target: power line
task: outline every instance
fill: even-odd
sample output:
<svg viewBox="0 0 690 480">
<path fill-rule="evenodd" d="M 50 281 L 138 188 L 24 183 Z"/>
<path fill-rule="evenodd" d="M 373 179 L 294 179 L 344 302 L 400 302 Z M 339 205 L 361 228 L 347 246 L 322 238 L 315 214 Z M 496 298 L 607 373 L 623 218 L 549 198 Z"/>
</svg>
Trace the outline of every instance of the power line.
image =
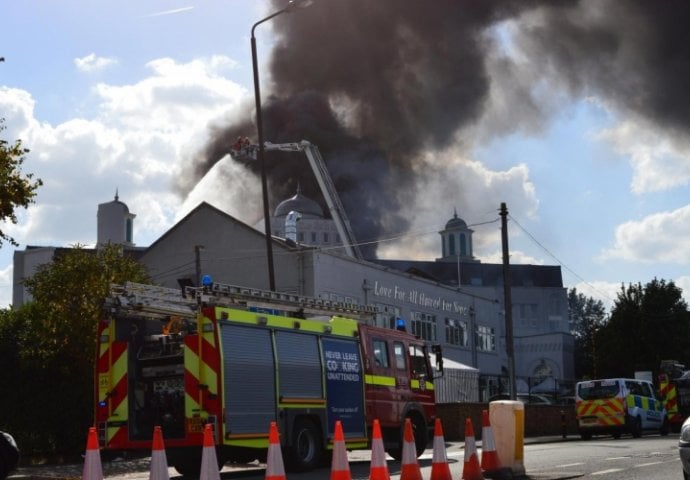
<svg viewBox="0 0 690 480">
<path fill-rule="evenodd" d="M 509 214 L 509 217 L 518 227 L 521 230 L 537 245 L 560 265 L 583 283 L 603 297 L 615 303 L 615 300 L 605 293 L 599 290 L 587 281 L 568 266 L 565 264 L 551 252 L 517 221 L 513 216 Z"/>
</svg>

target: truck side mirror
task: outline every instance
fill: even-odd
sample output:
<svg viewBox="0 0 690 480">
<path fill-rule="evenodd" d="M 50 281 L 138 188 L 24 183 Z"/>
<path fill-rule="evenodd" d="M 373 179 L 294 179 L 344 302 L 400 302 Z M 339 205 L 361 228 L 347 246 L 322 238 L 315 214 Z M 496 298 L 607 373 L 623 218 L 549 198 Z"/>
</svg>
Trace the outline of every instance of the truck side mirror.
<svg viewBox="0 0 690 480">
<path fill-rule="evenodd" d="M 437 370 L 441 373 L 443 373 L 443 362 L 442 349 L 441 345 L 432 345 L 432 351 L 435 355 L 436 366 Z"/>
</svg>

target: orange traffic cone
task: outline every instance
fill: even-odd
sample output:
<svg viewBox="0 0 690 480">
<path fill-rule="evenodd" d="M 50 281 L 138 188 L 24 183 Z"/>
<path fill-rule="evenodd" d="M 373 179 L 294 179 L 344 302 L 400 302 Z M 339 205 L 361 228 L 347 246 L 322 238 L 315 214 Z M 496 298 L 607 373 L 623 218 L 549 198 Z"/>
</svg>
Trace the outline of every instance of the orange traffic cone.
<svg viewBox="0 0 690 480">
<path fill-rule="evenodd" d="M 490 423 L 489 410 L 483 410 L 482 415 L 482 444 L 481 467 L 485 476 L 491 478 L 501 478 L 507 475 L 510 469 L 502 469 L 497 451 L 492 429 Z"/>
<path fill-rule="evenodd" d="M 387 464 L 385 451 L 382 438 L 382 434 L 378 418 L 374 419 L 372 433 L 371 462 L 369 480 L 390 480 L 390 476 Z"/>
<path fill-rule="evenodd" d="M 270 422 L 269 440 L 269 444 L 267 456 L 267 463 L 265 477 L 266 480 L 286 480 L 284 465 L 281 450 L 279 435 L 276 422 Z"/>
<path fill-rule="evenodd" d="M 330 480 L 351 480 L 351 474 L 348 461 L 341 421 L 337 420 L 335 424 L 335 428 L 333 445 L 332 466 Z"/>
<path fill-rule="evenodd" d="M 101 462 L 97 431 L 95 427 L 90 427 L 88 435 L 84 466 L 82 480 L 103 480 L 102 466 Z"/>
<path fill-rule="evenodd" d="M 166 454 L 163 440 L 162 431 L 160 426 L 154 426 L 150 471 L 149 480 L 169 480 L 169 474 Z"/>
<path fill-rule="evenodd" d="M 464 464 L 462 478 L 464 480 L 484 480 L 477 455 L 476 446 L 471 419 L 468 417 L 466 420 L 464 456 Z"/>
<path fill-rule="evenodd" d="M 436 418 L 435 423 L 433 446 L 432 464 L 430 480 L 451 480 L 452 478 L 449 465 L 447 459 L 444 437 L 440 418 Z"/>
<path fill-rule="evenodd" d="M 405 423 L 403 447 L 402 452 L 401 471 L 400 480 L 422 480 L 421 470 L 418 462 L 414 435 L 412 429 L 411 420 L 406 418 Z"/>
<path fill-rule="evenodd" d="M 201 467 L 199 480 L 220 480 L 220 473 L 217 460 L 214 437 L 214 431 L 211 424 L 206 424 L 204 430 Z"/>
</svg>

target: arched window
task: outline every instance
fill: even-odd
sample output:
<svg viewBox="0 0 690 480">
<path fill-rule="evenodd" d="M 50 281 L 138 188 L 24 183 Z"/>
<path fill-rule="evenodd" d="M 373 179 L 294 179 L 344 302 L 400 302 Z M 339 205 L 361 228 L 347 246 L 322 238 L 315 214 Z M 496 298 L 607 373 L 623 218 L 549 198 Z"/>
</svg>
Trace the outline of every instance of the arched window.
<svg viewBox="0 0 690 480">
<path fill-rule="evenodd" d="M 467 247 L 466 236 L 463 234 L 459 234 L 460 246 L 460 255 L 467 255 Z"/>
<path fill-rule="evenodd" d="M 450 256 L 455 255 L 455 241 L 454 236 L 452 233 L 448 235 L 449 253 Z"/>
<path fill-rule="evenodd" d="M 126 226 L 125 224 L 126 232 L 126 242 L 132 242 L 133 234 L 133 223 L 131 218 L 127 218 L 129 219 L 126 219 Z"/>
</svg>

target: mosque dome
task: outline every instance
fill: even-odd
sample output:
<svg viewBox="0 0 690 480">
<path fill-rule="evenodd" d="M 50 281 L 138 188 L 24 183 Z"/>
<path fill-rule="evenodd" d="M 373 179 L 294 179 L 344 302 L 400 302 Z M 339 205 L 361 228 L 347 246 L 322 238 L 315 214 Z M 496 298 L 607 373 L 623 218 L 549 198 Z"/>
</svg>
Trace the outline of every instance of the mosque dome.
<svg viewBox="0 0 690 480">
<path fill-rule="evenodd" d="M 453 229 L 467 229 L 467 225 L 465 221 L 457 216 L 457 212 L 455 212 L 453 218 L 450 219 L 446 224 L 445 228 L 446 230 Z"/>
<path fill-rule="evenodd" d="M 108 203 L 114 206 L 116 205 L 120 207 L 124 213 L 130 214 L 129 209 L 127 205 L 123 202 L 119 200 L 119 196 L 117 192 L 117 190 L 113 201 Z"/>
<path fill-rule="evenodd" d="M 323 208 L 316 202 L 301 194 L 300 188 L 298 187 L 297 192 L 294 196 L 281 202 L 276 208 L 274 214 L 275 217 L 285 217 L 292 211 L 298 212 L 302 214 L 322 218 L 324 218 Z"/>
</svg>

